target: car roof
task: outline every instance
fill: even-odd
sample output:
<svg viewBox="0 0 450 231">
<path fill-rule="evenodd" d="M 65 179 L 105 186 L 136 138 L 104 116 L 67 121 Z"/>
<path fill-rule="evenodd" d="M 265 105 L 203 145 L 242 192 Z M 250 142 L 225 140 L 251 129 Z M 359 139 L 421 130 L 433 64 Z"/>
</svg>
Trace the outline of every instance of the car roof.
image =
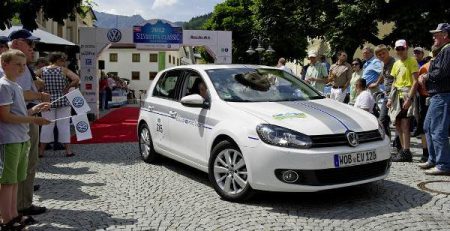
<svg viewBox="0 0 450 231">
<path fill-rule="evenodd" d="M 278 69 L 273 67 L 268 66 L 249 64 L 195 64 L 193 65 L 185 65 L 173 67 L 166 69 L 165 71 L 169 70 L 184 69 L 207 70 L 220 69 L 242 68 L 263 68 Z"/>
</svg>

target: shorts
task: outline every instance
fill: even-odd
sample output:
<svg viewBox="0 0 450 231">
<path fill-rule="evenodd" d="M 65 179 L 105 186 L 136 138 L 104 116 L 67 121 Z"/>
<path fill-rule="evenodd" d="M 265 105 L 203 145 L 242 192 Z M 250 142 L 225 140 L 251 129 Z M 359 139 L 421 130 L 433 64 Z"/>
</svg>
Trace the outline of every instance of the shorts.
<svg viewBox="0 0 450 231">
<path fill-rule="evenodd" d="M 25 180 L 27 176 L 28 160 L 28 155 L 30 147 L 30 141 L 20 143 L 4 144 L 0 145 L 0 158 L 3 164 L 3 168 L 0 179 L 0 184 L 16 184 L 20 182 Z"/>
<path fill-rule="evenodd" d="M 401 109 L 400 113 L 397 115 L 396 120 L 407 118 L 409 118 L 408 115 L 408 110 L 410 109 L 403 109 L 404 100 L 403 99 L 399 99 L 399 101 Z"/>
</svg>

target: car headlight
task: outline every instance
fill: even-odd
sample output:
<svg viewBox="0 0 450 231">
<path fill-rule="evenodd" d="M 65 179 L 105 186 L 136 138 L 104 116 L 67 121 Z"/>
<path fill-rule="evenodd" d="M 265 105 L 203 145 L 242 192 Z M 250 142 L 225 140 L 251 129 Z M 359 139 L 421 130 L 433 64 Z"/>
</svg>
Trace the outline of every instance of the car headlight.
<svg viewBox="0 0 450 231">
<path fill-rule="evenodd" d="M 379 124 L 378 130 L 380 134 L 382 139 L 384 139 L 386 134 L 386 131 L 385 131 L 383 126 L 381 122 L 381 121 L 378 120 L 378 124 Z"/>
<path fill-rule="evenodd" d="M 282 147 L 296 148 L 307 149 L 312 146 L 312 141 L 310 137 L 304 134 L 285 128 L 273 125 L 267 124 L 262 124 L 257 126 L 256 130 L 261 140 L 266 143 L 269 144 Z"/>
</svg>

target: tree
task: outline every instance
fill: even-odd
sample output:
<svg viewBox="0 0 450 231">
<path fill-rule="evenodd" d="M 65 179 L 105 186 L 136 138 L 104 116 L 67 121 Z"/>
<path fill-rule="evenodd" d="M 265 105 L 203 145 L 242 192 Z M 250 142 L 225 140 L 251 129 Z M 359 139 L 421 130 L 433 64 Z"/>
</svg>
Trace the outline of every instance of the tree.
<svg viewBox="0 0 450 231">
<path fill-rule="evenodd" d="M 303 38 L 322 38 L 330 43 L 332 51 L 344 50 L 351 56 L 357 48 L 368 42 L 376 45 L 381 43 L 392 46 L 397 39 L 406 39 L 411 46 L 419 45 L 425 47 L 430 47 L 432 43 L 429 30 L 434 28 L 438 23 L 447 22 L 450 17 L 450 1 L 442 0 L 413 0 L 406 2 L 402 0 L 347 0 L 343 1 L 327 0 L 254 0 L 254 16 L 258 28 L 275 42 L 274 48 L 282 55 L 288 58 L 299 58 L 304 57 L 306 47 Z M 394 30 L 384 37 L 378 38 L 378 22 L 385 23 L 394 23 Z"/>
<path fill-rule="evenodd" d="M 419 46 L 431 48 L 432 43 L 432 37 L 428 31 L 435 29 L 438 23 L 449 22 L 450 16 L 450 1 L 444 0 L 429 0 L 425 1 L 413 0 L 408 1 L 406 5 L 404 1 L 398 0 L 387 0 L 387 2 L 383 1 L 380 7 L 380 11 L 382 12 L 380 19 L 384 22 L 395 22 L 395 29 L 390 34 L 383 38 L 380 42 L 388 44 L 393 44 L 398 39 L 406 39 L 408 43 L 413 46 Z"/>
<path fill-rule="evenodd" d="M 226 1 L 215 6 L 213 13 L 204 26 L 204 29 L 211 30 L 221 30 L 232 31 L 233 47 L 232 49 L 233 63 L 243 63 L 256 62 L 255 57 L 250 56 L 245 52 L 248 48 L 250 42 L 253 36 L 252 32 L 254 29 L 254 23 L 253 23 L 251 7 L 253 4 L 253 0 L 226 0 Z"/>
<path fill-rule="evenodd" d="M 70 18 L 74 19 L 77 13 L 81 15 L 85 14 L 89 8 L 84 7 L 87 6 L 91 6 L 95 3 L 91 0 L 67 0 L 63 1 L 57 0 L 2 0 L 0 4 L 0 29 L 3 30 L 10 27 L 12 21 L 17 14 L 24 28 L 31 30 L 35 30 L 38 26 L 36 22 L 37 14 L 42 10 L 44 19 L 46 20 L 51 19 L 60 24 L 64 25 L 64 19 Z"/>
<path fill-rule="evenodd" d="M 254 18 L 258 33 L 269 38 L 272 43 L 277 55 L 284 57 L 289 60 L 300 59 L 305 56 L 308 43 L 307 37 L 319 33 L 318 21 L 314 19 L 311 15 L 319 15 L 320 10 L 320 5 L 317 4 L 318 1 L 288 0 L 279 0 L 275 1 L 271 0 L 254 0 L 255 3 L 253 8 Z"/>
<path fill-rule="evenodd" d="M 202 29 L 205 24 L 210 17 L 211 17 L 212 13 L 211 13 L 200 16 L 194 17 L 189 20 L 189 22 L 185 22 L 183 25 L 183 29 L 190 30 L 198 30 Z"/>
</svg>

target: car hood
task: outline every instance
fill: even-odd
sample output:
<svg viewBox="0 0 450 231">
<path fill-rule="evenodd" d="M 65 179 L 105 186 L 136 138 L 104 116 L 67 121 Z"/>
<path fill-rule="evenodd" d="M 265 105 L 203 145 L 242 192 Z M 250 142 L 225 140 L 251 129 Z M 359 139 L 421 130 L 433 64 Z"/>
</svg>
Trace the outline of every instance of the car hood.
<svg viewBox="0 0 450 231">
<path fill-rule="evenodd" d="M 253 115 L 269 123 L 298 131 L 307 135 L 312 135 L 335 134 L 344 133 L 349 130 L 357 132 L 373 130 L 378 129 L 378 123 L 376 117 L 366 111 L 341 103 L 328 99 L 322 99 L 318 100 L 281 102 L 266 102 L 244 103 L 228 103 L 233 107 Z"/>
</svg>

